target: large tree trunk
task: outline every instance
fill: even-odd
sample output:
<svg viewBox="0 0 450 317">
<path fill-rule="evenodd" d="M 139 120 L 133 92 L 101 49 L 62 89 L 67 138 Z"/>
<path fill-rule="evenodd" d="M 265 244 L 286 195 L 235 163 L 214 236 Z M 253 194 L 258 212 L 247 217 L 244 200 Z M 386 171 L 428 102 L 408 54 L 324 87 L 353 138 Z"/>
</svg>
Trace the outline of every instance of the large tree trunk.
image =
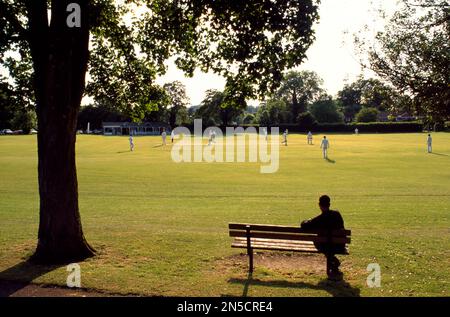
<svg viewBox="0 0 450 317">
<path fill-rule="evenodd" d="M 78 0 L 81 10 L 81 27 L 69 28 L 66 23 L 67 13 L 66 9 L 68 4 L 75 1 L 66 1 L 56 0 L 52 1 L 51 16 L 51 25 L 48 27 L 46 0 L 33 0 L 28 3 L 30 39 L 30 46 L 33 59 L 36 81 L 35 86 L 37 106 L 38 132 L 38 168 L 40 203 L 40 218 L 37 247 L 32 259 L 40 262 L 55 263 L 78 261 L 93 255 L 94 251 L 84 239 L 78 205 L 78 189 L 75 156 L 75 149 L 77 118 L 85 85 L 85 76 L 87 68 L 89 34 L 87 0 Z"/>
</svg>

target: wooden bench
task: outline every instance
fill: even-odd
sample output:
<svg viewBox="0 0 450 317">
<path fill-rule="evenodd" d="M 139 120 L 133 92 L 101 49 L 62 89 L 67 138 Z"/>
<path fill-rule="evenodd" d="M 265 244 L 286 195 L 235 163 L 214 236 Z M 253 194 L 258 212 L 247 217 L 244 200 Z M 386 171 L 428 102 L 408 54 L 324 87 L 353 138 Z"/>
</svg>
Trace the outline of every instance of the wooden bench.
<svg viewBox="0 0 450 317">
<path fill-rule="evenodd" d="M 249 257 L 249 273 L 253 272 L 253 249 L 299 252 L 310 253 L 321 253 L 315 246 L 314 242 L 326 243 L 327 245 L 340 244 L 345 244 L 345 252 L 335 253 L 336 254 L 348 255 L 348 248 L 347 244 L 350 244 L 351 230 L 340 230 L 325 231 L 317 230 L 306 230 L 299 227 L 295 227 L 272 225 L 251 224 L 239 223 L 229 223 L 229 236 L 234 238 L 231 246 L 234 248 L 245 248 Z M 327 273 L 329 270 L 329 263 L 327 260 Z"/>
</svg>

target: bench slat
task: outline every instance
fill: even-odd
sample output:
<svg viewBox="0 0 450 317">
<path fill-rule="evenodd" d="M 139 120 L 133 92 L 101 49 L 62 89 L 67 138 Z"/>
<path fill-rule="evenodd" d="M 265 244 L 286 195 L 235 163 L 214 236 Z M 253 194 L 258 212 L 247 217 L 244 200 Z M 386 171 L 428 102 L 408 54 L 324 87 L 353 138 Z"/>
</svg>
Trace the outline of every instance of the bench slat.
<svg viewBox="0 0 450 317">
<path fill-rule="evenodd" d="M 260 242 L 273 241 L 271 242 L 277 243 L 296 244 L 302 244 L 307 245 L 314 246 L 314 243 L 312 241 L 296 240 L 291 240 L 275 239 L 255 238 L 251 238 L 251 241 Z M 234 241 L 241 241 L 246 242 L 246 238 L 240 237 L 235 237 Z"/>
<path fill-rule="evenodd" d="M 351 239 L 347 237 L 332 237 L 330 242 L 327 237 L 320 236 L 311 234 L 291 234 L 287 233 L 265 232 L 256 232 L 250 231 L 250 237 L 253 238 L 279 239 L 284 240 L 294 240 L 309 241 L 326 243 L 329 242 L 336 244 L 341 244 L 350 243 Z M 245 231 L 233 230 L 229 230 L 229 237 L 247 237 L 247 233 Z"/>
<path fill-rule="evenodd" d="M 234 223 L 229 223 L 229 230 L 246 230 L 246 227 L 249 226 L 251 231 L 270 231 L 274 232 L 297 233 L 302 233 L 321 234 L 325 234 L 329 233 L 325 230 L 310 230 L 302 229 L 299 227 L 286 226 L 272 225 L 256 224 Z M 337 230 L 332 230 L 331 234 L 335 236 L 351 236 L 351 230 L 343 229 L 339 229 Z"/>
<path fill-rule="evenodd" d="M 256 246 L 252 249 L 265 250 L 284 251 L 300 252 L 309 253 L 319 253 L 319 251 L 315 250 L 304 249 L 300 248 L 291 248 L 279 247 L 273 246 L 275 247 L 267 246 Z M 233 248 L 244 248 L 244 247 L 232 245 Z"/>
<path fill-rule="evenodd" d="M 273 239 L 251 238 L 251 242 L 252 246 L 255 243 L 273 244 L 287 246 L 301 246 L 305 247 L 316 248 L 314 244 L 310 241 L 305 241 L 287 240 Z M 238 237 L 234 239 L 233 243 L 238 243 L 245 244 L 247 243 L 246 238 L 240 238 Z"/>
<path fill-rule="evenodd" d="M 264 245 L 267 246 L 289 248 L 299 248 L 308 249 L 313 251 L 317 251 L 316 246 L 315 248 L 314 244 L 296 243 L 292 241 L 288 240 L 282 241 L 284 240 L 278 240 L 276 243 L 274 240 L 264 239 L 260 239 L 256 241 L 252 239 L 251 243 L 252 247 Z M 240 240 L 234 240 L 233 244 L 235 245 L 239 245 L 245 247 L 247 247 L 246 241 Z"/>
<path fill-rule="evenodd" d="M 311 242 L 311 244 L 297 243 L 286 239 L 287 243 L 270 243 L 274 240 L 262 239 L 257 240 L 259 241 L 254 241 L 253 238 L 251 244 L 253 249 L 273 250 L 286 251 L 301 252 L 320 253 Z M 246 241 L 241 240 L 235 241 L 230 245 L 234 248 L 242 248 L 246 249 L 247 247 Z M 335 254 L 348 254 L 348 250 L 346 247 L 346 251 L 337 253 Z M 267 242 L 262 241 L 266 240 Z"/>
<path fill-rule="evenodd" d="M 316 253 L 320 252 L 317 249 L 313 248 L 306 248 L 302 246 L 288 246 L 280 245 L 262 244 L 258 244 L 260 243 L 256 244 L 251 248 L 256 249 L 277 250 L 294 251 L 311 252 Z M 237 248 L 245 248 L 247 247 L 241 244 L 232 244 L 232 247 Z"/>
<path fill-rule="evenodd" d="M 299 249 L 292 248 L 274 247 L 269 247 L 263 246 L 259 247 L 256 247 L 252 249 L 262 250 L 285 251 L 298 252 L 309 253 L 320 253 L 320 252 L 316 250 L 312 250 L 299 248 Z M 336 252 L 333 254 L 340 255 L 347 255 L 349 254 L 347 250 L 346 252 Z M 231 245 L 232 248 L 244 248 L 246 247 Z"/>
</svg>

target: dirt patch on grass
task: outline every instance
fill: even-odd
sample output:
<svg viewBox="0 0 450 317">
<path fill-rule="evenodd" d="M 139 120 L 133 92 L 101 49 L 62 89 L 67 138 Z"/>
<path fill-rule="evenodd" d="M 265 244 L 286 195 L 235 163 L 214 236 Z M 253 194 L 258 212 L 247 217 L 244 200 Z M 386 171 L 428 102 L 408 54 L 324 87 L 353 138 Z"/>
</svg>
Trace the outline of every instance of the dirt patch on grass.
<svg viewBox="0 0 450 317">
<path fill-rule="evenodd" d="M 289 275 L 293 274 L 293 272 L 303 272 L 309 274 L 325 274 L 326 270 L 326 262 L 325 257 L 321 254 L 310 254 L 275 252 L 258 252 L 254 254 L 254 269 L 266 269 Z M 246 272 L 248 269 L 248 257 L 246 253 L 240 253 L 218 260 L 217 267 L 221 272 L 228 272 L 231 270 L 237 270 Z"/>
<path fill-rule="evenodd" d="M 254 255 L 254 274 L 248 274 L 248 258 L 247 254 L 243 252 L 218 259 L 213 269 L 216 275 L 222 275 L 230 287 L 238 288 L 237 292 L 242 292 L 240 296 L 253 296 L 260 293 L 254 292 L 263 292 L 264 296 L 271 296 L 277 294 L 277 289 L 284 289 L 284 296 L 323 296 L 327 294 L 333 296 L 360 296 L 360 289 L 354 285 L 353 281 L 348 282 L 347 270 L 350 272 L 351 263 L 347 263 L 340 267 L 344 269 L 344 281 L 333 281 L 327 280 L 326 269 L 326 260 L 323 254 L 290 253 L 280 252 L 268 252 L 259 252 Z M 237 296 L 231 292 L 223 296 Z M 285 290 L 290 290 L 286 294 Z"/>
</svg>

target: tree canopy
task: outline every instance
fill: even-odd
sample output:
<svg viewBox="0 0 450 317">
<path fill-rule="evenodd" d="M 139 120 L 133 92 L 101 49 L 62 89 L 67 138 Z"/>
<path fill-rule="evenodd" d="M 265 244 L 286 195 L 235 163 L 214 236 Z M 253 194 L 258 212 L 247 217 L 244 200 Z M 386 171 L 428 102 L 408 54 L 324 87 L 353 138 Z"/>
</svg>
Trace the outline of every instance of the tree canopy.
<svg viewBox="0 0 450 317">
<path fill-rule="evenodd" d="M 314 118 L 320 123 L 338 123 L 343 122 L 343 115 L 338 110 L 336 102 L 330 97 L 324 98 L 317 101 L 310 106 L 310 111 Z"/>
<path fill-rule="evenodd" d="M 450 4 L 444 0 L 418 0 L 414 1 L 404 0 L 402 6 L 391 18 L 383 31 L 379 32 L 376 36 L 375 41 L 358 37 L 354 40 L 363 54 L 369 51 L 368 67 L 374 71 L 379 77 L 389 82 L 402 93 L 409 94 L 413 99 L 416 112 L 420 115 L 424 115 L 436 121 L 442 121 L 450 117 Z"/>
<path fill-rule="evenodd" d="M 267 125 L 271 126 L 280 124 L 281 123 L 289 123 L 293 121 L 292 114 L 286 102 L 282 99 L 273 98 L 266 101 L 261 104 L 258 110 L 256 117 L 257 121 L 262 125 Z"/>
<path fill-rule="evenodd" d="M 377 109 L 379 111 L 385 111 L 394 114 L 400 114 L 404 112 L 410 112 L 411 102 L 408 96 L 400 93 L 393 87 L 384 83 L 378 79 L 373 78 L 365 79 L 360 77 L 355 81 L 346 85 L 337 93 L 337 100 L 342 111 L 348 121 L 352 121 L 363 106 Z"/>
<path fill-rule="evenodd" d="M 170 107 L 169 112 L 169 124 L 173 127 L 186 121 L 188 116 L 187 111 L 187 107 L 189 103 L 189 98 L 187 97 L 186 90 L 185 86 L 179 81 L 174 81 L 169 83 L 164 84 L 163 87 L 168 97 L 168 103 Z"/>
<path fill-rule="evenodd" d="M 362 108 L 357 114 L 356 117 L 356 121 L 359 122 L 376 122 L 378 117 L 379 112 L 376 108 L 370 107 L 364 107 L 366 108 Z"/>
<path fill-rule="evenodd" d="M 235 107 L 226 105 L 226 93 L 214 89 L 210 89 L 206 91 L 206 95 L 200 106 L 196 112 L 195 116 L 203 119 L 205 125 L 219 125 L 226 126 L 233 122 L 243 111 L 243 107 Z"/>
<path fill-rule="evenodd" d="M 145 1 L 141 0 L 127 1 L 93 0 L 88 3 L 90 27 L 90 38 L 89 75 L 85 93 L 101 104 L 112 104 L 127 115 L 140 121 L 147 112 L 164 106 L 164 91 L 155 81 L 156 76 L 166 73 L 168 59 L 174 57 L 176 65 L 191 77 L 196 67 L 204 71 L 213 71 L 224 76 L 227 81 L 227 105 L 245 107 L 242 103 L 247 98 L 254 98 L 275 91 L 282 77 L 283 70 L 299 65 L 304 60 L 306 51 L 315 38 L 311 25 L 318 19 L 317 8 L 318 1 L 310 0 L 268 1 L 258 0 L 235 3 L 224 0 L 209 1 L 199 0 L 159 0 Z M 0 0 L 0 25 L 4 26 L 0 36 L 0 64 L 8 69 L 12 78 L 16 79 L 18 75 L 9 64 L 14 61 L 16 70 L 20 66 L 27 69 L 28 84 L 18 85 L 16 89 L 26 87 L 31 91 L 27 95 L 34 104 L 32 78 L 32 61 L 27 38 L 29 34 L 27 27 L 29 8 L 24 1 Z M 3 58 L 7 52 L 14 52 L 15 58 Z"/>
<path fill-rule="evenodd" d="M 300 113 L 306 112 L 308 105 L 318 100 L 319 97 L 325 93 L 321 87 L 324 81 L 318 76 L 318 74 L 312 71 L 289 71 L 284 76 L 280 87 L 277 92 L 277 96 L 284 98 L 291 108 L 292 118 L 296 119 Z"/>
</svg>

